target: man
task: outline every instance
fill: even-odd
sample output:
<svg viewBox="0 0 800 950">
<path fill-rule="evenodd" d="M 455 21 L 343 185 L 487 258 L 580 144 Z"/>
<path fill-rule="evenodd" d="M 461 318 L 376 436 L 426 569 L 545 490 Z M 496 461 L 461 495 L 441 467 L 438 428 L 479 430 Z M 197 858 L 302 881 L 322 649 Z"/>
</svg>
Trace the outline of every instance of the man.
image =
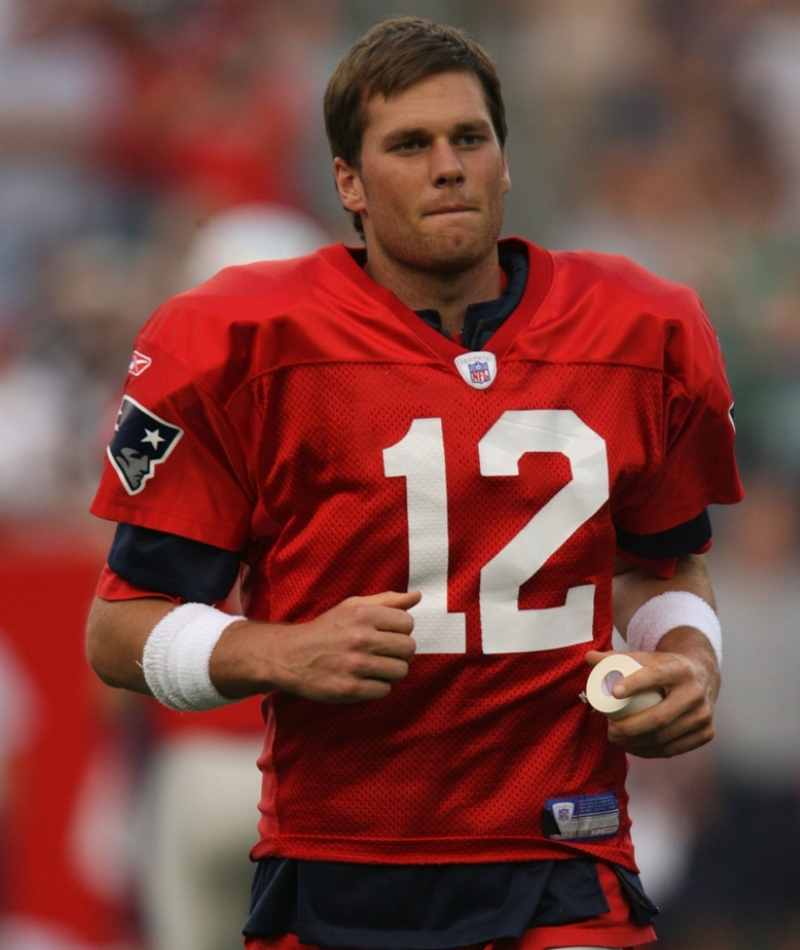
<svg viewBox="0 0 800 950">
<path fill-rule="evenodd" d="M 500 82 L 486 54 L 457 30 L 403 17 L 376 26 L 344 56 L 329 83 L 324 104 L 338 192 L 364 238 L 363 251 L 334 246 L 298 260 L 228 269 L 200 288 L 166 303 L 143 329 L 94 511 L 120 523 L 87 629 L 89 660 L 103 680 L 193 710 L 264 692 L 263 788 L 251 916 L 245 928 L 249 947 L 327 946 L 421 950 L 514 940 L 522 949 L 631 946 L 651 940 L 654 909 L 638 884 L 624 791 L 625 751 L 657 757 L 688 751 L 710 740 L 719 676 L 719 632 L 702 554 L 711 541 L 706 505 L 739 501 L 728 388 L 714 335 L 695 296 L 620 259 L 585 253 L 551 253 L 519 239 L 498 242 L 509 181 Z M 609 651 L 615 621 L 643 667 L 613 687 L 618 697 L 659 688 L 663 702 L 611 724 L 579 700 L 589 669 Z M 225 597 L 240 571 L 246 618 L 232 619 L 209 605 Z"/>
</svg>

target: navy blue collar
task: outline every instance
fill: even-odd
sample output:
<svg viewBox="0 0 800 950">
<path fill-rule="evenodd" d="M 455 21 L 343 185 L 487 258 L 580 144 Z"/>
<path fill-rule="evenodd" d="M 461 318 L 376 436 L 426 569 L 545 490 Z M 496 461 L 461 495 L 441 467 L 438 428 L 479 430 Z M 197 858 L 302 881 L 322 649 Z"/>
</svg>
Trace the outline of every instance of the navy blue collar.
<svg viewBox="0 0 800 950">
<path fill-rule="evenodd" d="M 529 264 L 527 249 L 521 242 L 504 242 L 499 245 L 499 262 L 506 275 L 508 282 L 503 294 L 496 299 L 470 304 L 466 309 L 460 341 L 466 350 L 480 351 L 492 336 L 517 307 L 524 293 L 528 278 Z M 433 308 L 416 311 L 420 318 L 432 328 L 449 339 L 449 334 L 443 329 L 439 312 Z M 364 249 L 348 249 L 362 268 L 366 263 L 366 253 Z"/>
<path fill-rule="evenodd" d="M 492 336 L 518 306 L 526 287 L 529 267 L 527 250 L 519 243 L 506 243 L 499 246 L 499 262 L 507 277 L 508 281 L 506 288 L 501 296 L 492 300 L 468 305 L 461 334 L 461 342 L 465 349 L 472 351 L 480 351 Z M 415 312 L 431 327 L 446 337 L 450 338 L 449 334 L 443 329 L 439 312 L 433 309 L 426 309 Z"/>
</svg>

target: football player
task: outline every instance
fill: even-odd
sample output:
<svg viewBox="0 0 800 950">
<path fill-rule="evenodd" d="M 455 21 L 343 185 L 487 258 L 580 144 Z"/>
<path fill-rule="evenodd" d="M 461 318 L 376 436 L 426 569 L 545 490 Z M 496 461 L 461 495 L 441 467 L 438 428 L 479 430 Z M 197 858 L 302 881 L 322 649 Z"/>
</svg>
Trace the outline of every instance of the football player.
<svg viewBox="0 0 800 950">
<path fill-rule="evenodd" d="M 333 245 L 301 258 L 231 268 L 163 305 L 142 329 L 93 512 L 119 524 L 88 625 L 88 658 L 105 683 L 154 695 L 172 708 L 200 711 L 255 694 L 264 696 L 263 790 L 247 947 L 282 950 L 303 945 L 389 950 L 422 950 L 492 944 L 515 948 L 628 947 L 651 941 L 656 910 L 642 889 L 632 848 L 625 790 L 626 753 L 665 757 L 692 750 L 711 739 L 722 642 L 703 556 L 712 538 L 707 506 L 742 498 L 733 452 L 732 400 L 716 338 L 696 295 L 623 259 L 590 252 L 552 252 L 520 238 L 499 239 L 510 180 L 505 150 L 506 124 L 498 74 L 486 53 L 460 31 L 417 18 L 394 18 L 373 28 L 340 61 L 325 92 L 325 113 L 336 186 L 364 246 Z M 617 699 L 656 689 L 664 698 L 651 708 L 611 721 L 579 700 L 590 668 L 607 656 L 615 623 L 641 667 L 612 686 Z M 217 609 L 239 578 L 244 616 Z"/>
</svg>

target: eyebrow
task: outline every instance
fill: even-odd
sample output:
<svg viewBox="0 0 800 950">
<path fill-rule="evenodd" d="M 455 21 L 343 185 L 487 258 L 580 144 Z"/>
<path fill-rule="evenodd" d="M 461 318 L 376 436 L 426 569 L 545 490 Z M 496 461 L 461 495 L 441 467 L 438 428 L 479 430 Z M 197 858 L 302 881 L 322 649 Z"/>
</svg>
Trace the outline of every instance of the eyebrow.
<svg viewBox="0 0 800 950">
<path fill-rule="evenodd" d="M 388 133 L 383 140 L 384 145 L 390 147 L 394 145 L 410 139 L 430 137 L 430 131 L 422 127 L 409 127 L 395 130 Z"/>
<path fill-rule="evenodd" d="M 389 148 L 411 139 L 425 139 L 431 136 L 431 130 L 424 126 L 402 128 L 390 132 L 383 138 L 383 145 Z M 484 132 L 492 128 L 490 121 L 480 119 L 457 123 L 452 130 L 450 134 L 455 136 L 473 133 Z"/>
</svg>

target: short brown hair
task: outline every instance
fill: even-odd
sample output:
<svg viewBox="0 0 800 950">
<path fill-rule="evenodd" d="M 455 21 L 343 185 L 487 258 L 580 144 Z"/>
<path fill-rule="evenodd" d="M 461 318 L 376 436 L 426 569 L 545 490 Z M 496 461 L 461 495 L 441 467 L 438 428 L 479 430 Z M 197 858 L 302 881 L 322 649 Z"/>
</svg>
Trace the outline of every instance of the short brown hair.
<svg viewBox="0 0 800 950">
<path fill-rule="evenodd" d="M 324 111 L 327 134 L 333 157 L 339 157 L 351 167 L 358 169 L 366 118 L 366 105 L 376 94 L 388 98 L 404 91 L 423 79 L 444 72 L 461 71 L 475 74 L 482 84 L 494 129 L 501 146 L 505 146 L 507 127 L 500 82 L 494 63 L 485 51 L 461 30 L 415 17 L 393 17 L 375 26 L 351 47 L 341 59 L 330 79 L 324 97 Z"/>
</svg>

